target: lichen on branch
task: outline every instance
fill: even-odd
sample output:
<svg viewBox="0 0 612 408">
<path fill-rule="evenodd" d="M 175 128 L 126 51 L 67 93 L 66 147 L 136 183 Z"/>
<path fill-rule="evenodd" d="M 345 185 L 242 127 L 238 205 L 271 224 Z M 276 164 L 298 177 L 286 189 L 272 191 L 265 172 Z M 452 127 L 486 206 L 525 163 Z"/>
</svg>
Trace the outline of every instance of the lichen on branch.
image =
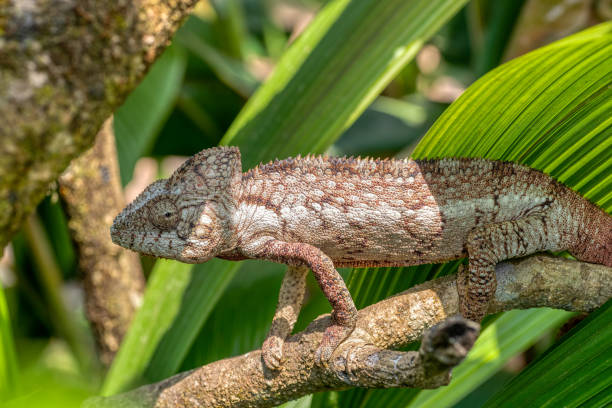
<svg viewBox="0 0 612 408">
<path fill-rule="evenodd" d="M 139 82 L 155 59 L 167 45 L 172 35 L 197 0 L 121 0 L 105 2 L 90 0 L 36 0 L 28 1 L 8 0 L 0 3 L 0 133 L 0 249 L 5 246 L 26 216 L 49 190 L 50 185 L 65 168 L 71 160 L 93 144 L 95 136 L 105 119 L 122 103 L 126 96 Z"/>
</svg>

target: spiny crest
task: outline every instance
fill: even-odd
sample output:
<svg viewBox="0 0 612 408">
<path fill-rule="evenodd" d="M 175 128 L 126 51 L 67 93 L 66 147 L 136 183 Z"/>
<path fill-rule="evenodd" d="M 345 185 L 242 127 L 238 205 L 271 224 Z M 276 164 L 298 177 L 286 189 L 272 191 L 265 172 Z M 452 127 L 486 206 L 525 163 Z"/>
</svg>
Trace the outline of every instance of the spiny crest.
<svg viewBox="0 0 612 408">
<path fill-rule="evenodd" d="M 359 157 L 337 157 L 322 155 L 309 155 L 303 158 L 299 155 L 294 158 L 288 158 L 281 160 L 277 159 L 266 164 L 259 165 L 255 168 L 248 171 L 245 175 L 246 178 L 254 177 L 280 171 L 300 174 L 341 175 L 349 177 L 364 177 L 389 174 L 393 176 L 397 176 L 407 170 L 411 172 L 415 170 L 415 163 L 408 159 L 391 159 L 387 158 L 381 159 L 367 157 L 363 158 Z"/>
<path fill-rule="evenodd" d="M 418 160 L 404 159 L 360 157 L 332 157 L 324 155 L 309 155 L 303 158 L 299 155 L 294 158 L 273 161 L 266 164 L 262 164 L 246 173 L 245 178 L 259 177 L 278 172 L 299 174 L 311 174 L 325 176 L 360 177 L 414 177 L 418 173 L 445 176 L 453 175 L 474 176 L 491 173 L 501 176 L 515 176 L 519 174 L 527 178 L 540 177 L 541 172 L 517 163 L 477 158 L 447 158 Z"/>
<path fill-rule="evenodd" d="M 421 168 L 428 172 L 436 174 L 447 175 L 451 173 L 460 173 L 469 169 L 470 172 L 482 173 L 493 172 L 502 175 L 514 175 L 517 171 L 526 170 L 530 171 L 535 170 L 518 163 L 480 158 L 472 158 L 460 157 L 458 158 L 448 157 L 442 158 L 429 158 L 420 160 L 416 160 Z"/>
</svg>

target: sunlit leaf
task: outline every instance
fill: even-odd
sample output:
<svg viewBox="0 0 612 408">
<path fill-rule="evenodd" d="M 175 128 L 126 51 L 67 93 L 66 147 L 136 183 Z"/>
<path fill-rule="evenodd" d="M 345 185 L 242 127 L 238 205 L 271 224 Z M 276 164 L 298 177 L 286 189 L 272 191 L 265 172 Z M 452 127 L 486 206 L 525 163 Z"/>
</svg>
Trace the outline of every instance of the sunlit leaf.
<svg viewBox="0 0 612 408">
<path fill-rule="evenodd" d="M 105 395 L 109 395 L 121 390 L 144 383 L 162 379 L 175 373 L 199 330 L 211 312 L 218 299 L 238 268 L 238 264 L 215 259 L 207 263 L 196 266 L 163 260 L 158 261 L 149 280 L 143 305 L 137 313 L 106 378 L 101 392 Z"/>
<path fill-rule="evenodd" d="M 279 406 L 279 408 L 310 408 L 311 406 L 312 399 L 312 395 L 308 395 L 297 400 L 291 401 Z"/>
<path fill-rule="evenodd" d="M 329 2 L 280 60 L 274 72 L 249 101 L 220 143 L 238 145 L 247 153 L 243 155 L 244 167 L 248 168 L 277 156 L 281 158 L 301 153 L 322 152 L 349 127 L 399 71 L 413 58 L 424 42 L 465 4 L 465 0 L 338 0 Z M 313 134 L 317 143 L 312 143 Z"/>
<path fill-rule="evenodd" d="M 186 61 L 184 52 L 176 47 L 169 47 L 151 68 L 148 74 L 139 85 L 128 97 L 124 103 L 114 114 L 114 129 L 121 172 L 121 180 L 124 185 L 131 179 L 134 166 L 138 158 L 149 153 L 153 146 L 158 132 L 170 113 L 178 94 L 185 70 Z"/>
<path fill-rule="evenodd" d="M 8 398 L 15 392 L 15 388 L 17 384 L 17 359 L 12 330 L 11 325 L 11 321 L 2 285 L 0 283 L 0 401 Z"/>
<path fill-rule="evenodd" d="M 486 408 L 536 407 L 602 407 L 612 405 L 612 341 L 612 299 L 576 327 L 555 346 L 550 349 L 538 360 L 532 363 L 486 404 Z"/>
</svg>

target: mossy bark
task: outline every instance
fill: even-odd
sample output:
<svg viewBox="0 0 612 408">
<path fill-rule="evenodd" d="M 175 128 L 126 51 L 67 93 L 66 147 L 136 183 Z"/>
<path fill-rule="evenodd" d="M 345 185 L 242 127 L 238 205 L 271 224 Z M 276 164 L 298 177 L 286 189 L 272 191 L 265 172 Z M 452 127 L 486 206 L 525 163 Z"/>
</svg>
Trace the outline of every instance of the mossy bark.
<svg viewBox="0 0 612 408">
<path fill-rule="evenodd" d="M 24 219 L 49 190 L 51 184 L 66 167 L 71 160 L 92 145 L 95 137 L 102 124 L 122 102 L 130 91 L 136 86 L 160 52 L 166 47 L 172 35 L 197 0 L 119 0 L 110 2 L 90 0 L 0 0 L 0 248 L 4 247 Z"/>
</svg>

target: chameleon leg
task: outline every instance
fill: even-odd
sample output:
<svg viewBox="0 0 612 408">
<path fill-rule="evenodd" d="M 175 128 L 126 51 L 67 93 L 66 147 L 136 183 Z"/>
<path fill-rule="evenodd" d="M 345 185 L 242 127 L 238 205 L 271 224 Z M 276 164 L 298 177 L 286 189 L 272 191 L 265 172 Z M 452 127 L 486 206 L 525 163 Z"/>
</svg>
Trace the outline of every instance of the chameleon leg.
<svg viewBox="0 0 612 408">
<path fill-rule="evenodd" d="M 563 250 L 558 227 L 545 213 L 539 213 L 521 219 L 488 225 L 474 230 L 469 234 L 466 244 L 469 261 L 469 266 L 467 272 L 464 267 L 458 272 L 457 284 L 460 302 L 459 306 L 461 314 L 466 318 L 479 322 L 486 314 L 489 302 L 494 295 L 496 289 L 495 266 L 498 262 L 508 259 L 527 255 L 546 250 Z"/>
<path fill-rule="evenodd" d="M 315 359 L 318 365 L 328 360 L 337 346 L 350 335 L 356 324 L 357 311 L 350 294 L 342 278 L 335 268 L 331 259 L 319 249 L 306 243 L 288 243 L 275 240 L 267 243 L 260 253 L 264 258 L 294 266 L 306 265 L 311 269 L 319 285 L 332 307 L 332 324 L 326 330 L 320 345 L 316 353 Z"/>
<path fill-rule="evenodd" d="M 279 369 L 282 357 L 282 348 L 285 340 L 291 333 L 299 315 L 300 310 L 302 306 L 306 288 L 306 275 L 309 270 L 307 266 L 289 266 L 286 272 L 281 286 L 277 308 L 267 337 L 262 346 L 262 354 L 264 362 L 269 369 Z"/>
</svg>

